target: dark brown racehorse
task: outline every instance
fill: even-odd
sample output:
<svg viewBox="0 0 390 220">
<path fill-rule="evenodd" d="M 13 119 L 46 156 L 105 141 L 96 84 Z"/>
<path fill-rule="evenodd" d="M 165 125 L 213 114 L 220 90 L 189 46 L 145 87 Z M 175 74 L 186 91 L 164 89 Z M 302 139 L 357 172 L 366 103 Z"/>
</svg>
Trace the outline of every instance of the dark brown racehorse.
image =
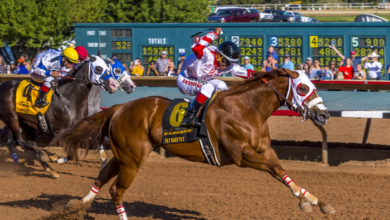
<svg viewBox="0 0 390 220">
<path fill-rule="evenodd" d="M 268 127 L 267 120 L 274 111 L 284 104 L 284 100 L 277 93 L 287 96 L 289 100 L 297 96 L 302 96 L 304 112 L 317 125 L 324 125 L 329 118 L 329 114 L 316 92 L 315 88 L 306 75 L 287 70 L 273 70 L 269 72 L 256 72 L 251 79 L 243 80 L 225 91 L 218 93 L 208 109 L 206 123 L 213 145 L 216 149 L 217 158 L 221 166 L 233 164 L 240 167 L 248 167 L 267 172 L 290 188 L 293 194 L 299 198 L 301 209 L 306 212 L 312 212 L 312 205 L 319 206 L 323 213 L 329 214 L 336 211 L 332 206 L 319 199 L 302 188 L 294 181 L 290 179 L 281 165 L 275 152 L 270 146 L 271 140 Z M 110 189 L 110 193 L 117 208 L 120 219 L 127 219 L 122 200 L 125 190 L 130 187 L 140 167 L 150 154 L 154 147 L 163 147 L 171 153 L 188 161 L 208 163 L 200 147 L 199 142 L 167 145 L 162 146 L 162 118 L 170 100 L 162 97 L 148 97 L 132 101 L 125 104 L 115 106 L 84 119 L 71 129 L 63 131 L 55 140 L 55 144 L 60 144 L 67 153 L 77 158 L 77 149 L 93 147 L 105 136 L 109 137 L 111 148 L 114 156 L 106 167 L 101 170 L 89 194 L 82 199 L 84 203 L 92 201 L 101 187 L 117 176 Z M 296 79 L 302 81 L 298 86 L 291 82 Z M 275 88 L 276 92 L 265 85 L 268 80 L 270 87 Z"/>
<path fill-rule="evenodd" d="M 93 85 L 89 83 L 90 79 L 102 77 L 107 75 L 107 79 L 103 80 L 101 86 L 105 88 L 111 93 L 115 92 L 118 84 L 112 77 L 108 68 L 104 61 L 99 57 L 94 57 L 90 56 L 90 60 L 84 63 L 79 67 L 69 72 L 66 78 L 58 80 L 58 92 L 61 96 L 56 93 L 53 95 L 52 102 L 45 115 L 46 120 L 51 133 L 49 137 L 54 135 L 63 129 L 71 127 L 88 115 L 88 97 Z M 49 172 L 52 178 L 58 178 L 59 176 L 49 165 L 47 162 L 49 158 L 41 149 L 31 143 L 36 143 L 36 133 L 39 127 L 38 117 L 17 112 L 15 104 L 16 95 L 16 91 L 21 81 L 19 80 L 5 81 L 0 86 L 0 118 L 10 131 L 8 134 L 8 141 L 7 145 L 10 151 L 15 155 L 15 145 L 19 145 L 24 149 L 31 150 L 36 154 L 36 158 L 47 172 Z M 69 80 L 69 78 L 73 78 L 80 81 Z M 35 140 L 31 142 L 28 140 Z"/>
</svg>

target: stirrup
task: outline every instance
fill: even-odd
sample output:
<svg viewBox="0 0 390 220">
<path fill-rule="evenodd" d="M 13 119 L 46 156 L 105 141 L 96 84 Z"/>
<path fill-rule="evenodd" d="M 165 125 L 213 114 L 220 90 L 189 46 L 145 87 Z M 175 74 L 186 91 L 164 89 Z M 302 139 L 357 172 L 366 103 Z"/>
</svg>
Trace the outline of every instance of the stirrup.
<svg viewBox="0 0 390 220">
<path fill-rule="evenodd" d="M 34 105 L 34 107 L 42 108 L 50 104 L 49 103 L 49 102 L 46 101 L 46 98 L 47 92 L 43 92 L 42 90 L 39 90 L 39 94 L 37 99 Z"/>
<path fill-rule="evenodd" d="M 200 127 L 201 125 L 202 124 L 197 121 L 196 112 L 195 114 L 191 113 L 189 114 L 187 113 L 184 117 L 182 123 L 181 121 L 180 127 Z"/>
<path fill-rule="evenodd" d="M 40 99 L 36 101 L 34 105 L 34 107 L 40 107 L 41 108 L 47 106 L 49 103 L 42 99 Z"/>
</svg>

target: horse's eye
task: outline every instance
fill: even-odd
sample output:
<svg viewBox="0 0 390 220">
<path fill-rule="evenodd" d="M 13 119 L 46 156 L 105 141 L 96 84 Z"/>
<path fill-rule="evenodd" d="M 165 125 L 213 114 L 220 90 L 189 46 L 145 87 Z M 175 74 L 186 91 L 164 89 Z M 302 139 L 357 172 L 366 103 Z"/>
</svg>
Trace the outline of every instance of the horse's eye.
<svg viewBox="0 0 390 220">
<path fill-rule="evenodd" d="M 120 75 L 122 72 L 120 68 L 115 68 L 114 71 L 115 76 L 116 75 Z"/>
<path fill-rule="evenodd" d="M 309 89 L 307 85 L 301 84 L 298 88 L 298 92 L 302 95 L 307 95 L 309 91 Z"/>
<path fill-rule="evenodd" d="M 101 75 L 103 72 L 103 68 L 101 66 L 97 66 L 96 68 L 95 66 L 95 72 L 97 75 Z"/>
</svg>

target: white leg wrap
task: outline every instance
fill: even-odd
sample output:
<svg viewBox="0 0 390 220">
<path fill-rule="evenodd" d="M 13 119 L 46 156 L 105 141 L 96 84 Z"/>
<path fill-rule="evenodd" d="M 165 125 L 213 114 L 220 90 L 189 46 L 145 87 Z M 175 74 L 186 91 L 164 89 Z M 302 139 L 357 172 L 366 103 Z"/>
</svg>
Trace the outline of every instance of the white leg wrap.
<svg viewBox="0 0 390 220">
<path fill-rule="evenodd" d="M 69 161 L 65 158 L 60 158 L 62 159 L 58 159 L 57 162 L 59 164 L 64 164 L 68 162 Z"/>
<path fill-rule="evenodd" d="M 118 215 L 120 219 L 121 220 L 126 220 L 128 219 L 127 216 L 126 212 L 123 205 L 119 206 L 116 207 L 116 208 Z"/>
<path fill-rule="evenodd" d="M 283 178 L 284 183 L 289 187 L 292 192 L 294 196 L 299 197 L 299 189 L 296 188 L 298 188 L 292 181 L 288 176 L 289 175 L 285 175 Z"/>
<path fill-rule="evenodd" d="M 87 196 L 84 197 L 83 200 L 84 203 L 88 202 L 94 199 L 99 191 L 100 189 L 93 185 Z"/>
<path fill-rule="evenodd" d="M 106 159 L 105 150 L 104 152 L 104 147 L 102 146 L 100 146 L 99 151 L 100 159 L 104 162 Z"/>
<path fill-rule="evenodd" d="M 317 205 L 318 203 L 318 199 L 314 196 L 301 187 L 300 188 L 301 193 L 305 196 L 305 198 L 309 200 L 312 205 Z"/>
</svg>

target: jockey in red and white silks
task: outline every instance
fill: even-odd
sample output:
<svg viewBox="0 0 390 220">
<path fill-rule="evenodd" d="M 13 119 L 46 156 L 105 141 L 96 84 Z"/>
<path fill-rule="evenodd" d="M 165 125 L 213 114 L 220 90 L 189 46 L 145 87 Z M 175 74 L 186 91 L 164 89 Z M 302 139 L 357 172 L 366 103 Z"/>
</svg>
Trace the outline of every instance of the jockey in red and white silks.
<svg viewBox="0 0 390 220">
<path fill-rule="evenodd" d="M 208 33 L 192 46 L 193 54 L 187 57 L 182 64 L 182 71 L 177 78 L 177 84 L 179 89 L 183 94 L 192 96 L 197 95 L 195 99 L 188 108 L 183 120 L 181 126 L 201 126 L 194 118 L 200 108 L 212 94 L 215 91 L 226 90 L 228 89 L 226 83 L 220 80 L 213 78 L 225 74 L 230 73 L 233 75 L 244 78 L 249 78 L 254 71 L 245 69 L 237 64 L 240 52 L 237 46 L 233 43 L 229 41 L 223 42 L 219 47 L 212 46 L 208 46 L 213 40 L 218 39 L 218 36 L 222 29 L 220 28 L 215 28 L 215 30 Z"/>
</svg>

